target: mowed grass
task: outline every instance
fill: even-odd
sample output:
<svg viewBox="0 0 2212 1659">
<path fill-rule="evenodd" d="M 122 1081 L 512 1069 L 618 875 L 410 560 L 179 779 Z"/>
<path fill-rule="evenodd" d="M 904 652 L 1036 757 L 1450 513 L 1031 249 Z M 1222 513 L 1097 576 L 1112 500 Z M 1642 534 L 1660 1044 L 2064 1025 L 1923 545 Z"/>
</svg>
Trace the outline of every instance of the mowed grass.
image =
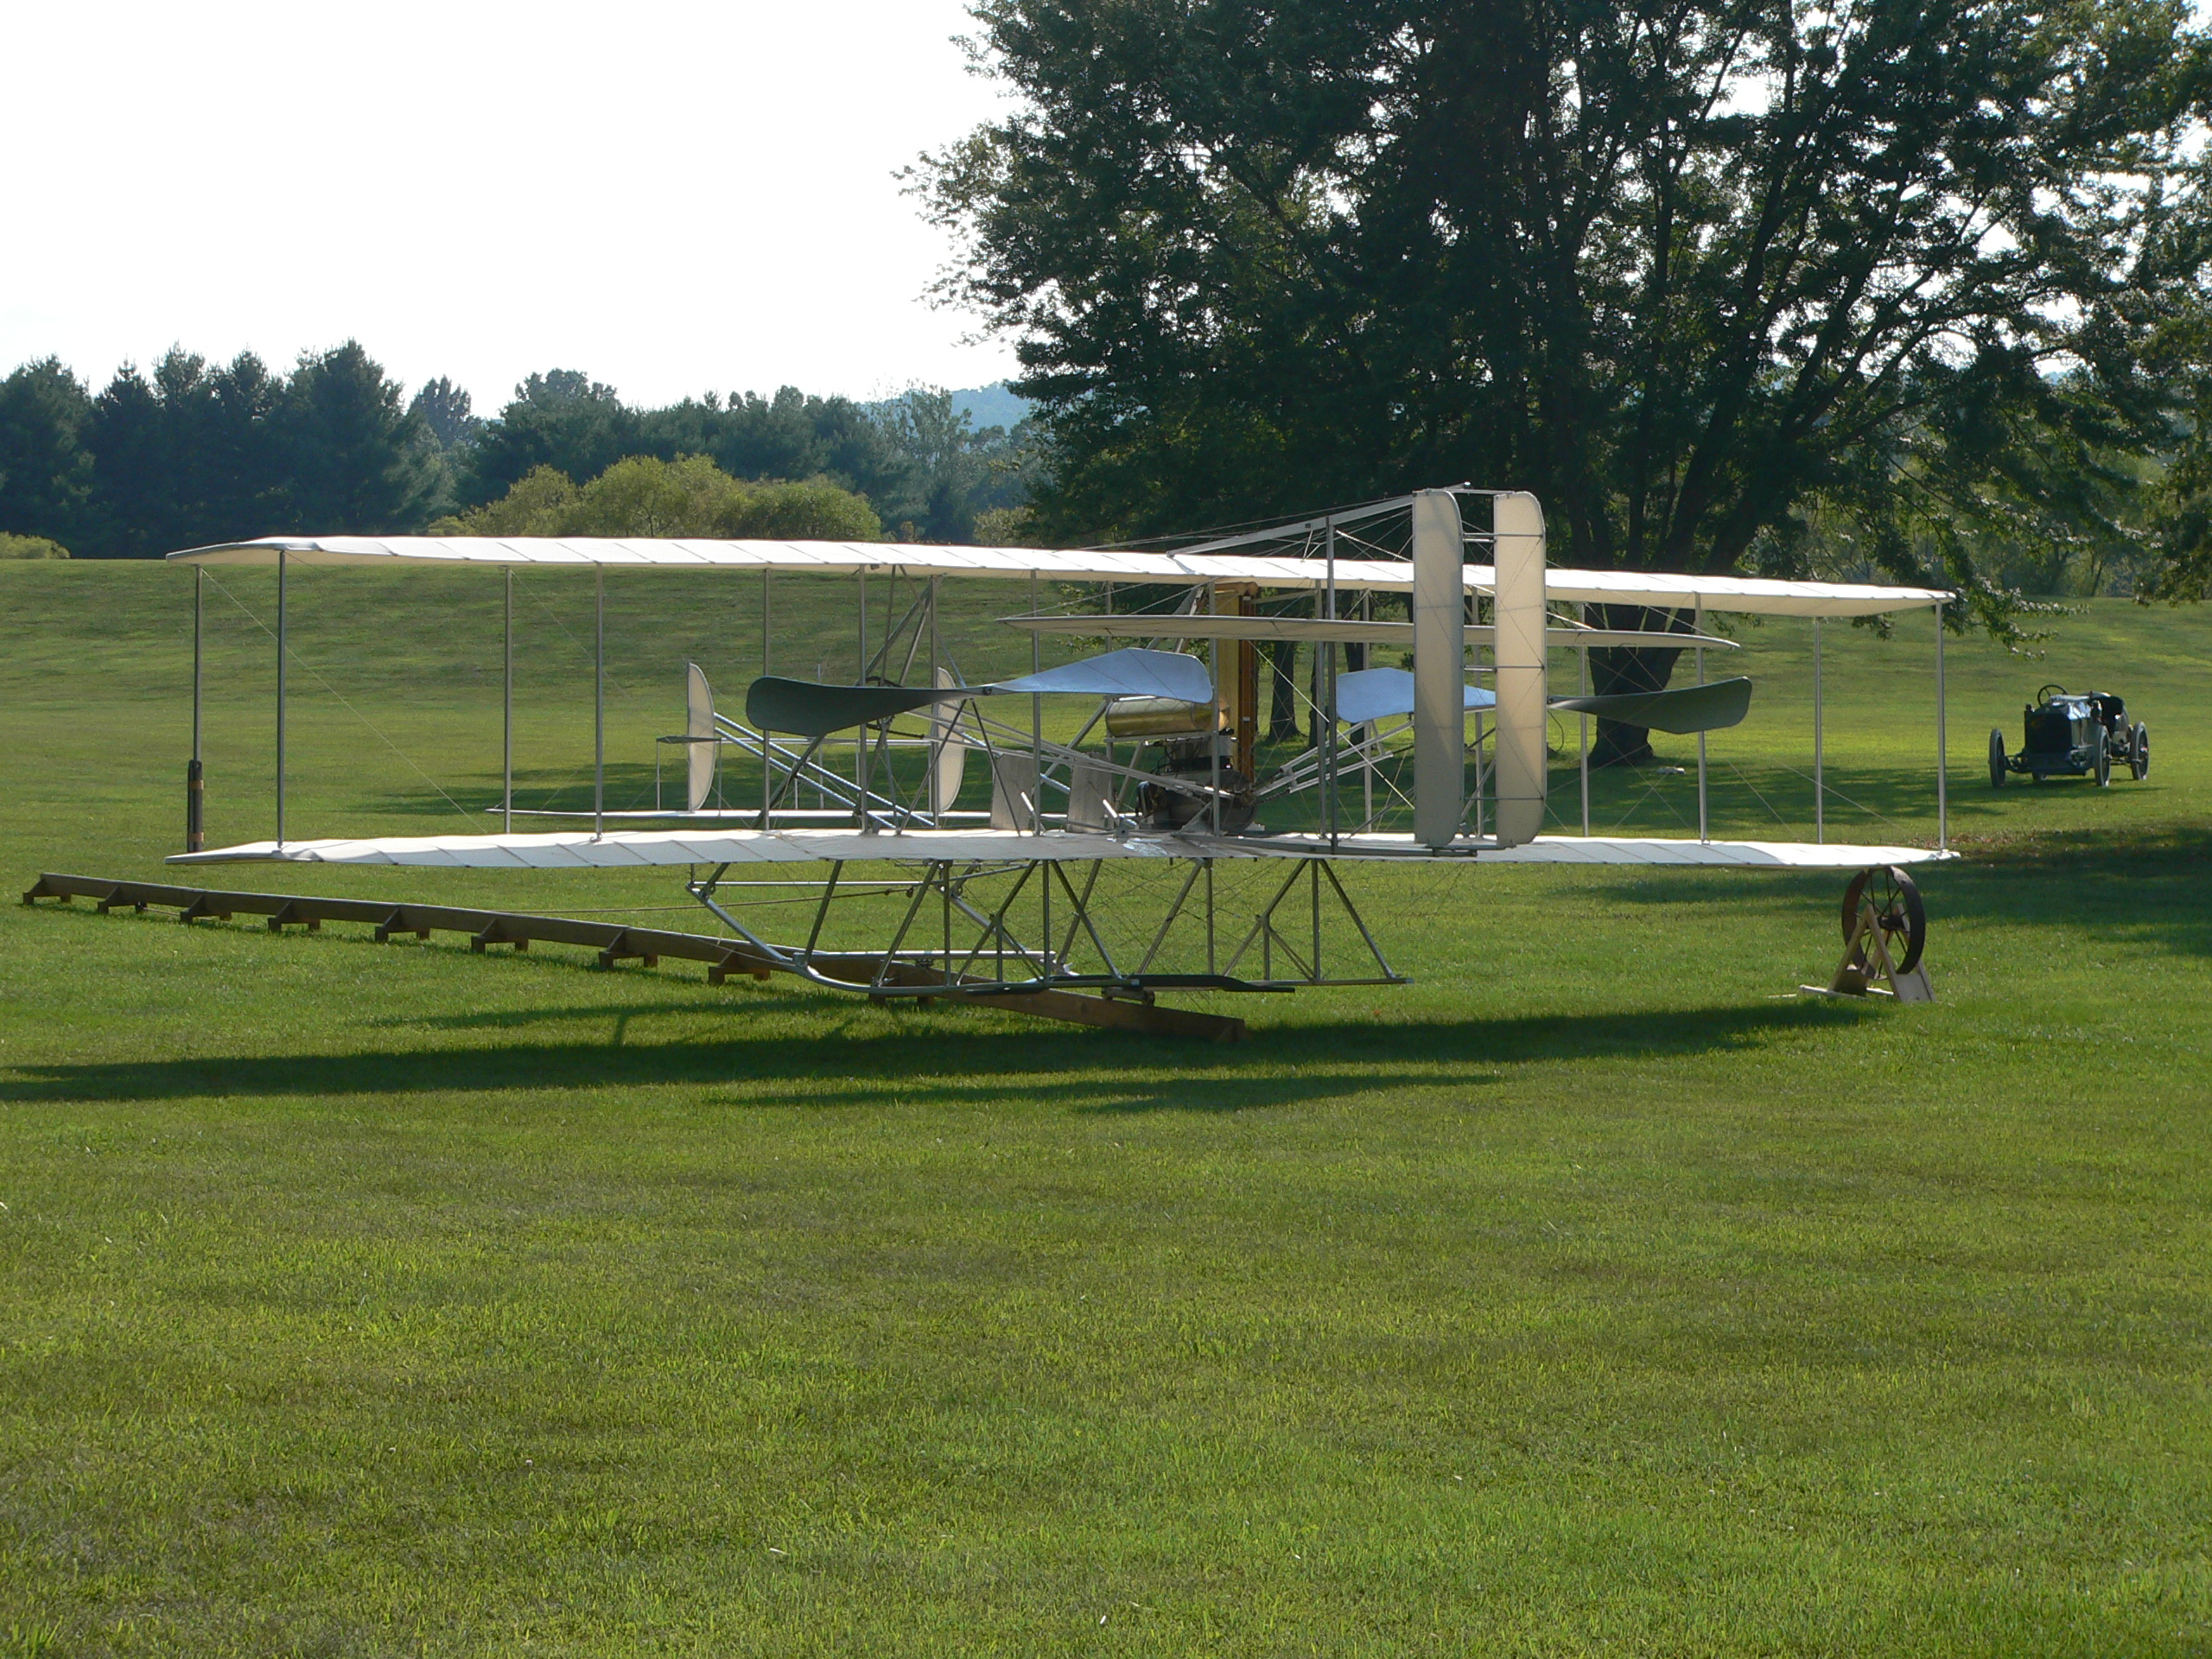
<svg viewBox="0 0 2212 1659">
<path fill-rule="evenodd" d="M 2103 603 L 2063 621 L 2043 662 L 1952 643 L 1953 832 L 1974 856 L 1927 874 L 1936 1005 L 1897 1009 L 1790 996 L 1838 951 L 1835 878 L 1524 869 L 1358 872 L 1348 880 L 1409 987 L 1192 1001 L 1248 1017 L 1255 1039 L 1230 1050 L 1042 1026 L 979 1010 L 880 1008 L 780 985 L 708 988 L 695 967 L 601 972 L 557 948 L 487 961 L 464 948 L 10 906 L 0 937 L 0 1654 L 2190 1654 L 2212 1649 L 2208 1132 L 2212 1127 L 2212 616 Z M 0 566 L 0 863 L 19 886 L 46 868 L 150 876 L 180 835 L 190 578 L 144 565 Z M 498 598 L 492 580 L 315 572 L 296 580 L 293 834 L 458 826 L 498 791 Z M 1924 619 L 1889 639 L 1827 630 L 1828 744 L 1838 839 L 1932 836 L 1931 642 Z M 759 659 L 750 595 L 659 573 L 610 579 L 610 753 L 625 791 L 650 790 L 652 736 L 680 726 L 680 662 L 698 656 L 733 704 Z M 1810 826 L 1808 632 L 1745 629 L 1755 715 L 1712 744 L 1716 829 L 1775 835 Z M 2122 690 L 2154 731 L 2149 782 L 1988 790 L 1981 748 L 2043 679 Z M 520 765 L 543 799 L 588 776 L 588 580 L 529 582 Z M 241 868 L 233 884 L 618 913 L 688 927 L 674 878 Z M 211 592 L 210 836 L 268 833 L 267 643 Z M 1599 823 L 1665 833 L 1695 806 L 1691 779 L 1600 779 Z M 778 590 L 779 667 L 849 650 L 835 599 Z M 969 590 L 970 657 L 1027 594 Z M 267 578 L 228 572 L 225 589 L 266 615 Z"/>
</svg>

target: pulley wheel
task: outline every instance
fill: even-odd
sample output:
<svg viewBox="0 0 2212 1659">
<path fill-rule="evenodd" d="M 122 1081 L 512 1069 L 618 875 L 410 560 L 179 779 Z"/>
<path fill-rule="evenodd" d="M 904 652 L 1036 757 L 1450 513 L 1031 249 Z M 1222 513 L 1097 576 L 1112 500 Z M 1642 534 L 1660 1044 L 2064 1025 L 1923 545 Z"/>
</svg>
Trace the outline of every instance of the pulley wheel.
<svg viewBox="0 0 2212 1659">
<path fill-rule="evenodd" d="M 1872 905 L 1885 950 L 1895 975 L 1909 974 L 1920 962 L 1925 944 L 1926 922 L 1923 901 L 1916 884 L 1904 869 L 1897 867 L 1879 867 L 1860 872 L 1847 887 L 1841 908 L 1842 932 L 1847 944 L 1855 931 L 1862 903 Z"/>
</svg>

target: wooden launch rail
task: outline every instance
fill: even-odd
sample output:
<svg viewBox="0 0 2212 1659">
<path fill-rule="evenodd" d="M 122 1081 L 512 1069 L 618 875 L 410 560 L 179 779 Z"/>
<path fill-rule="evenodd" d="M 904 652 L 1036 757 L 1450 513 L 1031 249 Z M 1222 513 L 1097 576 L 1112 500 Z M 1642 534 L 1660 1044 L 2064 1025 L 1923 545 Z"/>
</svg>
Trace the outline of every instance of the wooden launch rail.
<svg viewBox="0 0 2212 1659">
<path fill-rule="evenodd" d="M 797 971 L 780 960 L 733 938 L 565 918 L 386 901 L 216 890 L 48 873 L 23 893 L 22 900 L 92 899 L 101 912 L 127 907 L 143 914 L 149 906 L 177 909 L 181 922 L 263 916 L 271 933 L 296 925 L 316 931 L 326 920 L 372 926 L 379 944 L 404 934 L 426 941 L 434 931 L 466 933 L 476 953 L 499 944 L 520 951 L 540 941 L 594 950 L 601 969 L 632 960 L 653 968 L 662 957 L 706 963 L 709 983 L 721 984 L 734 973 L 764 982 L 775 973 Z M 969 976 L 941 1000 L 1092 1026 L 1228 1042 L 1243 1039 L 1247 1027 L 1241 1019 L 1066 991 L 1007 995 L 989 992 L 991 982 Z M 875 955 L 817 952 L 810 960 L 815 971 L 864 993 L 877 983 L 938 986 L 944 976 L 918 963 L 885 962 Z"/>
</svg>

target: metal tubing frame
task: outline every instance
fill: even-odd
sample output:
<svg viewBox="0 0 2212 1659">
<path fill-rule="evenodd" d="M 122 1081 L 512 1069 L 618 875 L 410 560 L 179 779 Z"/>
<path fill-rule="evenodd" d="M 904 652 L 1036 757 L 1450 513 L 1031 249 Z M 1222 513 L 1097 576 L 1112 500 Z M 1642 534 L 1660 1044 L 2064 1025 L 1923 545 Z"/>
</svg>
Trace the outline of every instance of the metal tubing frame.
<svg viewBox="0 0 2212 1659">
<path fill-rule="evenodd" d="M 1473 831 L 1478 838 L 1484 833 L 1485 814 L 1485 784 L 1483 756 L 1486 731 L 1484 715 L 1478 709 L 1475 714 Z M 1480 678 L 1480 645 L 1477 649 L 1476 677 Z"/>
<path fill-rule="evenodd" d="M 772 598 L 770 585 L 771 569 L 764 565 L 761 574 L 761 676 L 767 678 L 771 671 L 771 617 Z M 761 734 L 762 790 L 762 828 L 769 828 L 772 798 L 772 745 L 766 733 Z"/>
<path fill-rule="evenodd" d="M 1337 645 L 1332 641 L 1316 641 L 1315 650 L 1323 655 L 1325 666 L 1321 676 L 1322 705 L 1318 712 L 1324 723 L 1326 742 L 1323 766 L 1326 831 L 1332 847 L 1338 842 L 1338 806 L 1337 795 L 1338 728 L 1336 711 Z M 1336 562 L 1337 531 L 1334 517 L 1329 517 L 1324 525 L 1325 569 L 1324 612 L 1326 620 L 1335 620 L 1337 613 Z"/>
<path fill-rule="evenodd" d="M 1136 972 L 1140 976 L 1146 972 L 1163 945 L 1173 922 L 1179 915 L 1192 887 L 1198 880 L 1204 861 L 1192 861 L 1191 869 L 1156 932 L 1151 944 L 1140 962 Z"/>
<path fill-rule="evenodd" d="M 1948 850 L 1948 758 L 1946 721 L 1944 641 L 1946 602 L 1939 599 L 1933 607 L 1936 626 L 1936 675 L 1939 850 Z"/>
<path fill-rule="evenodd" d="M 191 759 L 195 764 L 202 760 L 203 611 L 203 590 L 204 569 L 195 565 L 194 571 L 193 658 L 191 725 Z"/>
<path fill-rule="evenodd" d="M 1701 730 L 1697 735 L 1698 772 L 1697 785 L 1700 842 L 1709 842 L 1708 779 L 1707 734 Z M 1701 686 L 1706 683 L 1706 661 L 1704 646 L 1694 647 L 1697 683 Z M 1704 606 L 1701 599 L 1694 607 L 1694 630 L 1699 636 L 1704 633 Z"/>
<path fill-rule="evenodd" d="M 1032 833 L 1043 833 L 1042 796 L 1043 776 L 1041 695 L 1031 694 L 1033 780 L 1031 804 Z M 1034 614 L 1039 607 L 1039 584 L 1038 572 L 1032 570 L 1030 579 L 1030 609 Z M 1041 636 L 1033 634 L 1032 674 L 1041 672 Z"/>
<path fill-rule="evenodd" d="M 1217 837 L 1223 833 L 1221 817 L 1221 716 L 1224 710 L 1221 658 L 1224 642 L 1217 638 L 1207 641 L 1208 668 L 1214 685 L 1213 712 L 1208 731 L 1210 794 L 1206 806 L 1211 814 L 1212 833 Z M 1218 614 L 1217 584 L 1210 581 L 1204 585 L 1207 615 Z"/>
<path fill-rule="evenodd" d="M 1365 833 L 1373 830 L 1375 816 L 1374 799 L 1374 759 L 1371 747 L 1363 755 L 1363 820 L 1360 831 Z M 1361 592 L 1360 612 L 1363 620 L 1371 620 L 1373 593 L 1370 588 Z M 1365 729 L 1369 737 L 1372 737 L 1372 722 Z M 1373 660 L 1371 653 L 1362 660 L 1370 664 Z M 1365 748 L 1366 740 L 1362 739 L 1361 745 Z"/>
<path fill-rule="evenodd" d="M 806 945 L 799 954 L 799 961 L 810 970 L 810 961 L 826 919 L 830 905 L 834 898 L 844 861 L 840 860 L 833 862 L 821 899 L 817 906 Z"/>
<path fill-rule="evenodd" d="M 594 836 L 595 840 L 603 836 L 604 804 L 605 707 L 605 646 L 604 564 L 594 564 L 595 604 L 594 688 Z"/>
<path fill-rule="evenodd" d="M 1591 836 L 1591 791 L 1589 759 L 1590 745 L 1590 716 L 1584 712 L 1579 716 L 1580 732 L 1579 761 L 1581 823 L 1581 833 L 1586 839 Z M 1579 693 L 1586 698 L 1589 694 L 1588 645 L 1579 649 Z M 1587 604 L 1578 607 L 1578 619 L 1587 623 Z"/>
<path fill-rule="evenodd" d="M 1262 944 L 1262 976 L 1272 979 L 1271 949 L 1278 941 L 1294 965 L 1305 969 L 1308 978 L 1318 978 L 1320 934 L 1317 892 L 1313 928 L 1313 954 L 1311 963 L 1302 961 L 1287 937 L 1273 925 L 1274 912 L 1315 860 L 1303 859 L 1294 861 L 1289 871 L 1255 920 L 1251 929 L 1229 958 L 1224 971 L 1232 975 L 1255 941 Z"/>
<path fill-rule="evenodd" d="M 686 882 L 686 891 L 747 944 L 779 965 L 826 988 L 897 999 L 962 993 L 995 994 L 1079 989 L 1149 994 L 1147 976 L 1176 919 L 1187 912 L 1199 881 L 1206 883 L 1207 976 L 1224 989 L 1286 991 L 1304 986 L 1402 984 L 1325 856 L 1295 860 L 1225 966 L 1219 963 L 1213 860 L 1194 859 L 1144 957 L 1134 972 L 1121 969 L 1093 917 L 1093 902 L 1104 861 L 1094 860 L 1080 888 L 1058 861 L 1032 860 L 998 868 L 972 866 L 956 875 L 952 860 L 929 861 L 912 883 L 867 884 L 902 892 L 908 902 L 886 948 L 836 953 L 875 958 L 875 971 L 865 981 L 829 976 L 813 967 L 830 905 L 842 893 L 842 861 L 835 861 L 815 903 L 806 940 L 801 946 L 772 944 L 743 925 L 715 896 L 728 865 L 720 865 L 704 880 Z M 1368 949 L 1378 974 L 1354 978 L 1324 978 L 1319 911 L 1324 879 Z M 1032 879 L 1058 884 L 1067 905 L 1064 938 L 1030 947 L 1006 925 Z M 1315 937 L 1310 961 L 1276 924 L 1281 906 L 1303 883 L 1310 889 Z M 1013 874 L 1015 880 L 988 913 L 969 902 L 961 889 L 978 874 Z M 943 943 L 910 950 L 906 948 L 932 893 L 941 899 Z M 1103 962 L 1103 973 L 1070 971 L 1077 936 L 1086 935 Z M 893 974 L 902 960 L 938 965 L 931 983 L 893 983 Z M 950 924 L 956 909 L 978 929 L 976 939 L 958 961 Z M 1256 943 L 1262 947 L 1264 976 L 1257 982 L 1235 982 L 1236 969 Z M 1273 972 L 1272 949 L 1280 946 L 1300 976 L 1278 979 Z M 1191 984 L 1188 975 L 1169 974 L 1168 982 Z M 1008 978 L 1008 956 L 1020 977 Z M 984 975 L 969 977 L 981 963 Z"/>
<path fill-rule="evenodd" d="M 202 748 L 203 681 L 203 569 L 194 567 L 193 660 L 191 698 L 191 751 L 188 771 L 187 852 L 204 850 L 204 771 Z"/>
<path fill-rule="evenodd" d="M 1813 637 L 1814 779 L 1815 790 L 1815 844 L 1825 843 L 1824 732 L 1822 668 L 1822 619 L 1816 616 L 1812 620 Z"/>
<path fill-rule="evenodd" d="M 503 833 L 512 833 L 513 804 L 513 568 L 508 565 L 503 568 Z"/>
<path fill-rule="evenodd" d="M 868 642 L 868 570 L 864 566 L 857 571 L 858 589 L 855 684 L 866 684 L 870 660 Z M 854 782 L 860 804 L 856 810 L 856 825 L 865 834 L 869 825 L 865 803 L 869 791 L 868 769 L 868 754 L 866 724 L 855 728 Z"/>
<path fill-rule="evenodd" d="M 277 652 L 276 698 L 276 845 L 280 851 L 284 845 L 286 824 L 285 801 L 288 626 L 288 554 L 280 549 L 277 562 Z"/>
<path fill-rule="evenodd" d="M 941 868 L 949 874 L 950 861 L 931 861 L 925 866 L 923 877 L 912 887 L 909 906 L 889 945 L 881 955 L 874 983 L 877 988 L 883 988 L 893 967 L 898 955 Z"/>
</svg>

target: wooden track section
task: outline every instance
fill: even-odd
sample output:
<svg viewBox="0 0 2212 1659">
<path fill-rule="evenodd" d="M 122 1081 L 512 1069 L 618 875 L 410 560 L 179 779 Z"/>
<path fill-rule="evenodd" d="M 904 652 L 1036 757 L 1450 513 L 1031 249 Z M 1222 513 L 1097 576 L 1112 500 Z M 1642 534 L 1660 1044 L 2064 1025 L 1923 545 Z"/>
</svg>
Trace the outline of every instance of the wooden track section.
<svg viewBox="0 0 2212 1659">
<path fill-rule="evenodd" d="M 437 906 L 189 887 L 47 872 L 22 893 L 22 900 L 91 899 L 102 912 L 127 906 L 142 914 L 151 906 L 176 909 L 181 922 L 263 916 L 271 933 L 296 925 L 316 931 L 326 920 L 372 926 L 378 944 L 404 934 L 426 941 L 434 931 L 466 933 L 474 952 L 496 944 L 523 951 L 538 941 L 594 950 L 601 969 L 632 960 L 653 968 L 662 957 L 706 963 L 709 983 L 722 984 L 733 973 L 763 981 L 789 967 L 734 938 L 581 919 Z M 1240 1041 L 1248 1033 L 1242 1019 L 1067 991 L 995 995 L 982 979 L 964 978 L 942 995 L 918 1000 L 979 1006 L 1085 1025 L 1223 1042 Z M 892 962 L 874 955 L 824 953 L 811 957 L 813 969 L 865 995 L 874 984 L 938 985 L 943 976 L 917 963 Z"/>
</svg>

